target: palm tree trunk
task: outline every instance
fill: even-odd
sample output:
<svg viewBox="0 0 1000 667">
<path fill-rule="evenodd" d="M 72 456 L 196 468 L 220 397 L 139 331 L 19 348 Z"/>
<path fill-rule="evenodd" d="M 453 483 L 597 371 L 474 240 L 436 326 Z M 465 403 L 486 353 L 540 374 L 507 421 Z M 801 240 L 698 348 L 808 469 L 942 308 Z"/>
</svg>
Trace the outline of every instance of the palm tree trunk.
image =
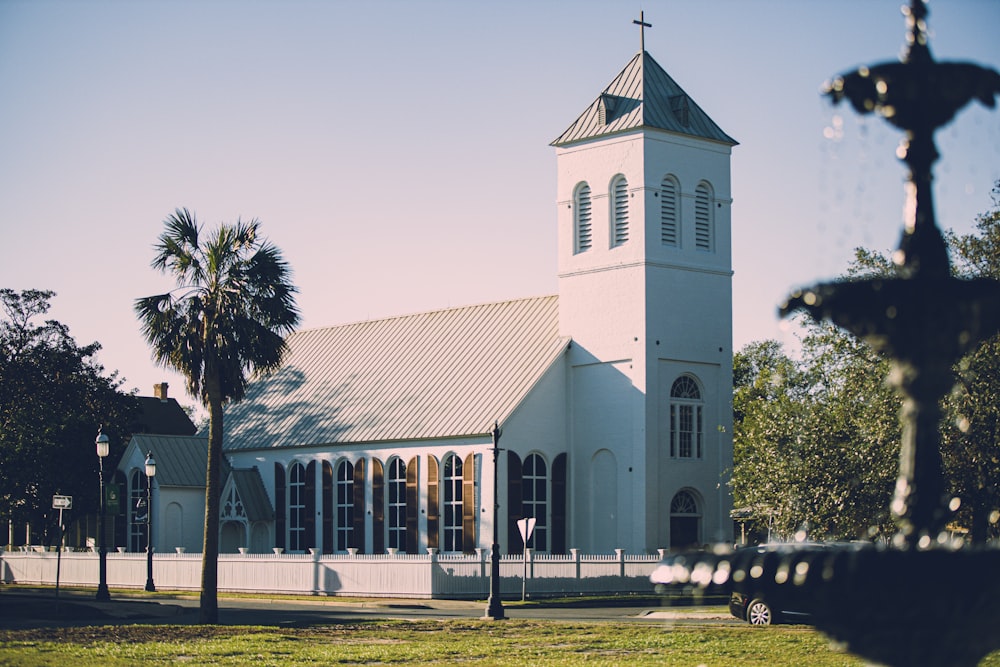
<svg viewBox="0 0 1000 667">
<path fill-rule="evenodd" d="M 202 573 L 199 624 L 218 624 L 218 600 L 217 596 L 219 537 L 222 450 L 223 432 L 223 408 L 218 377 L 206 377 L 206 390 L 209 400 L 209 421 L 208 458 L 206 475 L 205 516 L 204 527 Z"/>
</svg>

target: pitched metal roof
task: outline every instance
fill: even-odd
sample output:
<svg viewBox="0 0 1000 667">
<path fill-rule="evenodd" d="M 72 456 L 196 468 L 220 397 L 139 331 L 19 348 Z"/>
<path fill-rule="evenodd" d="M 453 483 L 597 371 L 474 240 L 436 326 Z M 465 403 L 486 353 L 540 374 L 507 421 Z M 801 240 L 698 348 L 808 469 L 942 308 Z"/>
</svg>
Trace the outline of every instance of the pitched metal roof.
<svg viewBox="0 0 1000 667">
<path fill-rule="evenodd" d="M 134 434 L 130 443 L 141 453 L 152 453 L 156 463 L 156 483 L 160 486 L 193 487 L 204 488 L 206 479 L 207 451 L 207 437 L 201 436 L 156 435 L 151 434 Z M 223 479 L 227 470 L 223 470 Z"/>
<path fill-rule="evenodd" d="M 197 432 L 197 428 L 177 401 L 173 398 L 163 399 L 152 397 L 138 396 L 138 402 L 139 410 L 131 426 L 132 433 L 139 433 L 172 434 L 188 436 L 193 435 Z"/>
<path fill-rule="evenodd" d="M 274 518 L 274 512 L 257 466 L 249 469 L 233 469 L 230 474 L 249 521 L 270 520 Z"/>
<path fill-rule="evenodd" d="M 738 143 L 724 132 L 684 91 L 646 51 L 635 55 L 622 71 L 568 129 L 550 144 L 560 146 L 583 140 L 645 128 L 653 128 L 734 145 Z"/>
<path fill-rule="evenodd" d="M 243 402 L 226 408 L 225 451 L 331 444 L 397 441 L 487 434 L 495 419 L 504 420 L 565 350 L 569 340 L 558 335 L 558 303 L 555 295 L 457 308 L 293 333 L 287 340 L 289 351 L 282 368 L 269 378 L 252 383 Z"/>
</svg>

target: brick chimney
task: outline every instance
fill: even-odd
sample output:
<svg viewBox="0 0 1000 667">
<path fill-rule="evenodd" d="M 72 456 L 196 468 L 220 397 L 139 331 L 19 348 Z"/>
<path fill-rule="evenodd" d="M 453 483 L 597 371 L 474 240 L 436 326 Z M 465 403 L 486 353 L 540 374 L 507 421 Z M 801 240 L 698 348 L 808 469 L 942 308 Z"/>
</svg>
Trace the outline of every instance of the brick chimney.
<svg viewBox="0 0 1000 667">
<path fill-rule="evenodd" d="M 154 384 L 154 397 L 159 399 L 163 402 L 167 402 L 168 398 L 168 383 L 164 382 L 162 383 Z"/>
</svg>

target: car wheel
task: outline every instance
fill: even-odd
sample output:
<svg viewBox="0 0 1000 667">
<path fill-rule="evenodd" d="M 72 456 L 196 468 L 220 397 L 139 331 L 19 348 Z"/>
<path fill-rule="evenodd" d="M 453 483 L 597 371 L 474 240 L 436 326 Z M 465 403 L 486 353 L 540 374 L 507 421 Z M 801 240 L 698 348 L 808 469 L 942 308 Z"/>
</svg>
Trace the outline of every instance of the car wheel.
<svg viewBox="0 0 1000 667">
<path fill-rule="evenodd" d="M 770 625 L 775 622 L 773 611 L 769 605 L 763 599 L 755 598 L 748 605 L 746 611 L 746 620 L 752 625 Z"/>
</svg>

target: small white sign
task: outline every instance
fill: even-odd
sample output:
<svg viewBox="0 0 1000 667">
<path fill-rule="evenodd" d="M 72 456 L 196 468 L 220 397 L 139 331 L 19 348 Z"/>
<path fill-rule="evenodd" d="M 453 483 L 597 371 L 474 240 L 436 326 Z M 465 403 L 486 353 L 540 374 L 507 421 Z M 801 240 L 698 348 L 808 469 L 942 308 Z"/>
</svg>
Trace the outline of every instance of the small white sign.
<svg viewBox="0 0 1000 667">
<path fill-rule="evenodd" d="M 54 509 L 67 510 L 72 509 L 72 496 L 54 495 L 52 502 L 52 508 Z"/>
<path fill-rule="evenodd" d="M 530 538 L 536 523 L 536 518 L 530 517 L 521 519 L 516 522 L 518 526 L 523 541 L 526 545 Z"/>
</svg>

